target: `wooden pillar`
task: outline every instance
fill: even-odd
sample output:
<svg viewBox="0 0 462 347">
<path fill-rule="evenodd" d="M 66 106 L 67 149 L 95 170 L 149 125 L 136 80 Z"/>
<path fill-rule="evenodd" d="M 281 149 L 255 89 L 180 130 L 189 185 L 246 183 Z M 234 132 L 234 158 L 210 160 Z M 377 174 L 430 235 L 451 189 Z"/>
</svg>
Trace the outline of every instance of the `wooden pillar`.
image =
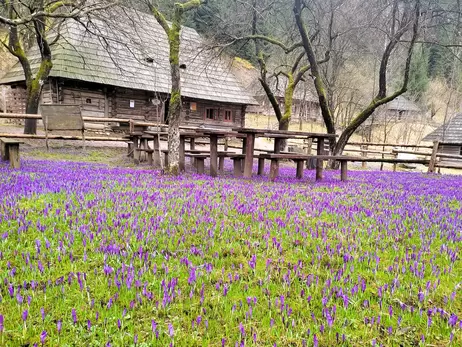
<svg viewBox="0 0 462 347">
<path fill-rule="evenodd" d="M 217 169 L 218 149 L 218 136 L 215 134 L 210 134 L 210 174 L 213 178 L 217 176 Z"/>
<path fill-rule="evenodd" d="M 347 162 L 346 160 L 342 160 L 340 163 L 341 167 L 341 181 L 347 181 Z"/>
<path fill-rule="evenodd" d="M 297 160 L 296 163 L 297 167 L 296 172 L 296 178 L 298 179 L 302 179 L 303 177 L 304 164 L 304 160 Z"/>
<path fill-rule="evenodd" d="M 439 147 L 439 141 L 434 141 L 433 146 L 431 158 L 429 163 L 428 172 L 429 173 L 434 173 L 435 171 L 437 156 L 438 151 Z"/>
<path fill-rule="evenodd" d="M 323 176 L 323 169 L 324 161 L 320 159 L 317 159 L 316 162 L 316 181 L 321 180 L 322 180 Z M 317 155 L 323 155 L 324 153 L 324 147 L 325 139 L 321 137 L 322 138 L 318 138 L 317 149 Z"/>
<path fill-rule="evenodd" d="M 179 161 L 179 168 L 181 172 L 184 171 L 185 171 L 185 137 L 181 135 L 180 136 L 180 142 Z"/>
<path fill-rule="evenodd" d="M 10 167 L 14 169 L 19 169 L 20 167 L 19 148 L 19 144 L 10 144 L 6 145 L 6 150 L 9 154 Z"/>
<path fill-rule="evenodd" d="M 253 162 L 254 152 L 255 138 L 255 134 L 253 133 L 248 133 L 247 135 L 247 139 L 245 142 L 245 156 L 244 173 L 244 177 L 247 178 L 251 178 L 252 176 Z"/>
</svg>

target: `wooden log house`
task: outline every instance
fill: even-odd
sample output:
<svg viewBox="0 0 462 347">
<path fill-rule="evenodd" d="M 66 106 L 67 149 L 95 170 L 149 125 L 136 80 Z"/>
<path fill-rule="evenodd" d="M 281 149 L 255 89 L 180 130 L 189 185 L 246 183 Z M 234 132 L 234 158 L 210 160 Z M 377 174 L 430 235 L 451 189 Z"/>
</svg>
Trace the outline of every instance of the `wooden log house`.
<svg viewBox="0 0 462 347">
<path fill-rule="evenodd" d="M 453 155 L 462 155 L 462 113 L 458 113 L 460 114 L 455 115 L 451 120 L 442 125 L 426 136 L 421 141 L 428 142 L 438 141 L 442 143 L 438 148 L 439 153 L 443 153 Z M 458 161 L 456 160 L 444 159 L 447 161 Z"/>
<path fill-rule="evenodd" d="M 42 88 L 41 103 L 80 104 L 83 117 L 113 117 L 156 122 L 167 122 L 170 81 L 169 48 L 165 33 L 151 15 L 120 7 L 92 19 L 92 30 L 76 21 L 67 21 L 60 29 L 60 35 L 53 47 L 53 67 L 47 82 Z M 246 106 L 256 104 L 251 94 L 242 87 L 224 61 L 212 50 L 208 48 L 204 41 L 194 29 L 184 27 L 181 36 L 180 62 L 181 66 L 181 82 L 183 101 L 183 119 L 185 125 L 205 125 L 215 127 L 239 127 L 244 126 Z M 0 84 L 11 86 L 6 95 L 6 112 L 21 113 L 25 112 L 25 83 L 21 66 L 18 62 L 0 80 Z M 36 61 L 34 68 L 38 68 L 39 56 L 38 50 L 32 46 L 30 54 L 31 60 Z M 122 16 L 129 16 L 136 19 L 131 21 L 119 21 Z"/>
</svg>

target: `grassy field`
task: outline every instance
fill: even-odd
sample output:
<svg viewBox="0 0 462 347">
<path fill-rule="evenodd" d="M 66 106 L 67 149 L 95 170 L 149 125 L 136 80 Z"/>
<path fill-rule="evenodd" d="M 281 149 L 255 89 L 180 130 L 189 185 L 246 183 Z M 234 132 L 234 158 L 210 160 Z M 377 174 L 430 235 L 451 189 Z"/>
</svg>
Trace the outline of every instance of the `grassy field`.
<svg viewBox="0 0 462 347">
<path fill-rule="evenodd" d="M 282 176 L 275 184 L 263 178 L 248 180 L 190 175 L 174 178 L 146 170 L 113 167 L 92 163 L 40 160 L 25 160 L 20 171 L 11 171 L 4 162 L 0 164 L 0 344 L 7 346 L 238 346 L 462 346 L 462 261 L 460 256 L 462 241 L 462 177 L 383 172 L 352 172 L 350 182 L 340 183 L 338 172 L 327 172 L 325 182 L 314 184 L 312 172 L 306 172 L 306 181 L 293 180 L 294 169 L 281 168 Z"/>
</svg>

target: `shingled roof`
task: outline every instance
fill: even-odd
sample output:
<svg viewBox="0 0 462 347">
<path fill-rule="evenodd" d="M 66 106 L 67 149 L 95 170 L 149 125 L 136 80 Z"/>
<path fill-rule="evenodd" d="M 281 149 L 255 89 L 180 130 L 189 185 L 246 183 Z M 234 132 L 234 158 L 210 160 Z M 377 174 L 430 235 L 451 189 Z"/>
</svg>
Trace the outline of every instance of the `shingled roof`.
<svg viewBox="0 0 462 347">
<path fill-rule="evenodd" d="M 462 112 L 453 117 L 450 121 L 443 125 L 438 128 L 431 133 L 424 137 L 422 141 L 443 141 L 446 143 L 453 143 L 458 144 L 462 143 Z"/>
<path fill-rule="evenodd" d="M 53 66 L 50 76 L 97 83 L 101 84 L 169 94 L 171 85 L 168 41 L 165 33 L 153 16 L 122 7 L 118 7 L 106 12 L 98 14 L 98 18 L 93 18 L 84 25 L 75 21 L 67 21 L 60 30 L 60 36 L 53 48 Z M 213 50 L 207 49 L 204 41 L 195 30 L 183 26 L 181 34 L 180 63 L 186 67 L 182 72 L 182 95 L 191 98 L 239 104 L 257 104 L 251 94 L 245 90 L 241 86 L 226 64 Z M 0 85 L 23 81 L 24 77 L 22 69 L 18 62 L 0 81 Z M 38 50 L 33 48 L 30 55 L 33 68 L 37 69 L 40 61 Z"/>
</svg>

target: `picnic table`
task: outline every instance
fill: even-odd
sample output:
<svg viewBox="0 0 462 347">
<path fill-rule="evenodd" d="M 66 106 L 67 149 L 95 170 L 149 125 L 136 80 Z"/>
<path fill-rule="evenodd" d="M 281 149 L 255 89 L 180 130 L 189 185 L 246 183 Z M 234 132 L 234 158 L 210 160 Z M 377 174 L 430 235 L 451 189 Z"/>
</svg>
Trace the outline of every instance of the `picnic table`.
<svg viewBox="0 0 462 347">
<path fill-rule="evenodd" d="M 249 178 L 252 176 L 255 146 L 255 141 L 256 137 L 274 138 L 274 147 L 273 154 L 280 154 L 280 144 L 282 140 L 289 139 L 313 139 L 317 141 L 317 155 L 324 155 L 324 148 L 325 140 L 328 139 L 335 138 L 336 134 L 315 133 L 309 132 L 278 130 L 259 129 L 249 128 L 234 128 L 233 131 L 246 136 L 243 147 L 243 150 L 245 154 L 244 173 L 244 177 Z M 316 167 L 316 176 L 319 180 L 322 176 L 322 171 L 323 161 L 318 159 Z M 278 160 L 271 161 L 271 172 L 276 176 L 279 168 Z"/>
</svg>

